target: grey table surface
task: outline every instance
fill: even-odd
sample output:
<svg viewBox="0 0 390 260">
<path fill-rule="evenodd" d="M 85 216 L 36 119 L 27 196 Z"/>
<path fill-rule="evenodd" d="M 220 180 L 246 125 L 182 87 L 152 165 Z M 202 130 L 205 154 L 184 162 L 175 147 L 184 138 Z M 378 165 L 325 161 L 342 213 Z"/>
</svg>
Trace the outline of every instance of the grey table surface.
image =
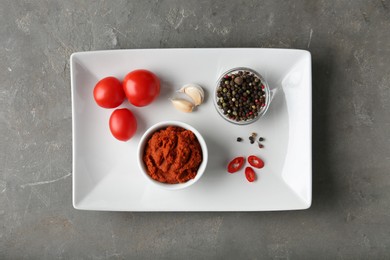
<svg viewBox="0 0 390 260">
<path fill-rule="evenodd" d="M 159 259 L 215 258 L 226 259 L 390 259 L 390 1 L 230 1 L 19 1 L 1 1 L 0 32 L 0 135 L 1 145 L 0 170 L 0 259 Z M 313 84 L 313 203 L 310 209 L 302 211 L 269 212 L 181 213 L 142 213 L 77 211 L 73 209 L 71 196 L 72 132 L 69 57 L 73 52 L 112 49 L 167 48 L 171 47 L 218 48 L 230 47 L 293 48 L 309 50 L 312 54 Z"/>
</svg>

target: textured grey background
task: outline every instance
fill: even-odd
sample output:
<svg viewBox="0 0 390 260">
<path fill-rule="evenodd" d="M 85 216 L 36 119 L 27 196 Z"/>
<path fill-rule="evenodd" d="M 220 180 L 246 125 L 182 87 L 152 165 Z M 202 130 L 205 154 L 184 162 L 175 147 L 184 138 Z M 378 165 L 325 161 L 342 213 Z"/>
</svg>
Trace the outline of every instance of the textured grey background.
<svg viewBox="0 0 390 260">
<path fill-rule="evenodd" d="M 1 145 L 0 170 L 0 259 L 22 259 L 87 258 L 96 259 L 147 258 L 180 259 L 188 258 L 251 259 L 271 258 L 276 259 L 385 259 L 390 257 L 390 64 L 390 0 L 356 1 L 227 1 L 55 1 L 1 1 L 0 6 L 0 135 Z M 227 213 L 116 213 L 75 211 L 71 203 L 71 113 L 69 57 L 72 52 L 107 49 L 130 48 L 165 48 L 169 47 L 266 47 L 307 49 L 313 54 L 313 204 L 310 210 L 289 212 Z"/>
</svg>

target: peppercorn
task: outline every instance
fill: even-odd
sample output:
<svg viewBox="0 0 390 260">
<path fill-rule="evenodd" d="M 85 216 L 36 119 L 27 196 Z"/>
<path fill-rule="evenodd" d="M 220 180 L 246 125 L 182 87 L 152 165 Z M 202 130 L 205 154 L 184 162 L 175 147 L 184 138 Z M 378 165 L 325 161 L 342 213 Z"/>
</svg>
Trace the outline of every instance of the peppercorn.
<svg viewBox="0 0 390 260">
<path fill-rule="evenodd" d="M 243 139 L 241 137 L 237 137 L 237 142 L 242 142 Z"/>
<path fill-rule="evenodd" d="M 243 82 L 243 78 L 241 77 L 236 77 L 234 80 L 234 81 L 237 85 L 241 85 Z"/>
</svg>

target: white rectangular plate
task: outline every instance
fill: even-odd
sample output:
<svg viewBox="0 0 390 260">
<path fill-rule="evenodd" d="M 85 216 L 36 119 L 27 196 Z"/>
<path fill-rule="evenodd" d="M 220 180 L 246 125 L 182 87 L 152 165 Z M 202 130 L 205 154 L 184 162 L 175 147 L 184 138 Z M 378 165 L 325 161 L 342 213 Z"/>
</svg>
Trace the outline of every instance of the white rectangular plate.
<svg viewBox="0 0 390 260">
<path fill-rule="evenodd" d="M 311 148 L 312 119 L 311 78 L 311 56 L 309 52 L 301 50 L 279 49 L 238 49 L 166 49 L 118 50 L 74 53 L 71 57 L 71 76 L 73 123 L 73 204 L 76 209 L 118 211 L 260 211 L 305 209 L 311 206 L 312 153 Z M 148 183 L 138 168 L 136 149 L 141 136 L 151 125 L 164 120 L 176 120 L 188 123 L 197 129 L 204 137 L 209 149 L 209 162 L 205 173 L 197 183 L 187 189 L 175 191 L 163 190 Z M 147 69 L 158 75 L 162 82 L 160 97 L 149 106 L 137 108 L 125 101 L 120 107 L 129 108 L 137 116 L 138 128 L 136 135 L 129 142 L 120 142 L 112 137 L 108 125 L 108 121 L 113 109 L 104 109 L 97 106 L 93 98 L 93 89 L 98 80 L 111 75 L 122 79 L 129 71 L 140 68 Z M 265 77 L 275 94 L 267 114 L 255 123 L 244 126 L 233 125 L 222 119 L 215 109 L 212 98 L 212 94 L 219 76 L 224 72 L 235 67 L 248 67 L 257 71 Z M 168 99 L 178 89 L 186 83 L 197 83 L 204 87 L 206 94 L 205 103 L 189 114 L 176 111 Z M 248 156 L 254 154 L 265 160 L 265 167 L 257 172 L 258 180 L 250 184 L 246 179 L 243 170 L 234 174 L 227 173 L 226 166 L 231 159 L 237 156 Z M 263 149 L 249 143 L 248 137 L 253 131 L 265 138 Z M 245 141 L 240 143 L 236 141 L 236 137 L 242 137 Z"/>
</svg>

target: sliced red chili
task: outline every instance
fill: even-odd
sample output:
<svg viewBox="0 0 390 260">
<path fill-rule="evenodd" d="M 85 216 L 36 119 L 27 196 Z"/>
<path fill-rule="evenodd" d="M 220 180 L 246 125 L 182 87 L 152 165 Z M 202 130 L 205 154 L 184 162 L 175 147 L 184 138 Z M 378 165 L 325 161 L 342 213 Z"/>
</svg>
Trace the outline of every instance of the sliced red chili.
<svg viewBox="0 0 390 260">
<path fill-rule="evenodd" d="M 245 159 L 244 157 L 235 157 L 228 165 L 227 170 L 229 173 L 233 173 L 239 171 L 242 167 L 244 165 Z"/>
<path fill-rule="evenodd" d="M 256 175 L 253 169 L 254 168 L 252 168 L 248 166 L 248 167 L 245 168 L 245 175 L 248 181 L 251 182 L 255 181 L 256 179 Z"/>
<path fill-rule="evenodd" d="M 250 165 L 256 168 L 260 168 L 259 169 L 264 167 L 264 163 L 262 159 L 261 159 L 256 156 L 252 155 L 248 157 L 248 161 Z"/>
</svg>

